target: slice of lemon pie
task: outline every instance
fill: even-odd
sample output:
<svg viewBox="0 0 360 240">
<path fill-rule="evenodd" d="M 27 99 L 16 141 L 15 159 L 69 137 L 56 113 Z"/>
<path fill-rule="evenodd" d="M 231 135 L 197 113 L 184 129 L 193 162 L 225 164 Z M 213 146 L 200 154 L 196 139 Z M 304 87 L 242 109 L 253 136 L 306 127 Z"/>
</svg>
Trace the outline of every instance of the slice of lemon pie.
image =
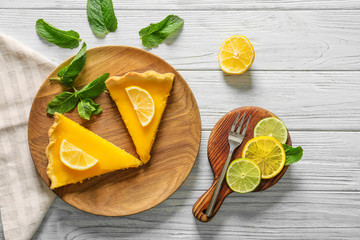
<svg viewBox="0 0 360 240">
<path fill-rule="evenodd" d="M 144 163 L 148 162 L 150 158 L 150 152 L 165 108 L 167 104 L 167 100 L 170 93 L 175 75 L 171 73 L 160 74 L 154 71 L 149 71 L 142 73 L 130 72 L 121 77 L 111 77 L 105 82 L 112 98 L 115 102 L 126 126 L 131 136 L 141 161 Z"/>
<path fill-rule="evenodd" d="M 122 169 L 137 167 L 142 164 L 142 162 L 124 150 L 117 147 L 104 139 L 61 114 L 55 113 L 55 122 L 49 130 L 49 134 L 50 142 L 46 150 L 47 157 L 49 161 L 47 169 L 47 173 L 51 181 L 51 189 L 57 188 L 69 184 L 80 182 L 86 179 L 106 173 Z"/>
</svg>

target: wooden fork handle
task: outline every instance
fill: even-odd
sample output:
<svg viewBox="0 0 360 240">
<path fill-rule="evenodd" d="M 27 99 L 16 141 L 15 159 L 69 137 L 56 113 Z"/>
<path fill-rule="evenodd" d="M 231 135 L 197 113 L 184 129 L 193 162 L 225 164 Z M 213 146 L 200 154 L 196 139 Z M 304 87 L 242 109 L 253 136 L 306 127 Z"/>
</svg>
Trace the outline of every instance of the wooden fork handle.
<svg viewBox="0 0 360 240">
<path fill-rule="evenodd" d="M 213 183 L 209 189 L 200 197 L 194 205 L 193 208 L 193 215 L 200 221 L 205 222 L 209 222 L 216 214 L 223 202 L 227 195 L 228 195 L 232 192 L 228 187 L 226 184 L 226 181 L 223 181 L 223 184 L 221 188 L 218 196 L 216 200 L 214 208 L 211 216 L 207 217 L 205 213 L 205 212 L 209 205 L 212 196 L 219 178 L 215 178 Z"/>
</svg>

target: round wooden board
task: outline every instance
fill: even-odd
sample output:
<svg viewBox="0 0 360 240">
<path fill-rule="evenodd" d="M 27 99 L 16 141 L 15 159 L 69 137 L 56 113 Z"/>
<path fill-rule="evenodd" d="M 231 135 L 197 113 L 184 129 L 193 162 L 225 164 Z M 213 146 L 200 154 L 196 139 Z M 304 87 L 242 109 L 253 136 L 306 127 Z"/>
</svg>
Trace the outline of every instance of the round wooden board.
<svg viewBox="0 0 360 240">
<path fill-rule="evenodd" d="M 245 137 L 242 144 L 233 152 L 232 159 L 241 158 L 243 148 L 247 142 L 254 137 L 253 133 L 256 125 L 261 119 L 269 117 L 276 117 L 276 115 L 265 109 L 258 107 L 248 106 L 235 109 L 223 116 L 215 125 L 210 135 L 208 143 L 208 158 L 214 174 L 214 180 L 212 185 L 198 200 L 194 205 L 193 210 L 194 216 L 201 221 L 206 222 L 210 221 L 216 214 L 224 200 L 232 191 L 227 185 L 225 179 L 224 181 L 216 202 L 212 216 L 208 217 L 204 214 L 209 204 L 222 170 L 225 164 L 229 151 L 228 138 L 231 127 L 237 115 L 241 113 L 238 122 L 246 113 L 246 120 L 251 114 L 251 117 Z M 285 166 L 279 174 L 270 179 L 262 179 L 259 186 L 254 191 L 256 192 L 265 190 L 276 184 L 286 172 L 289 166 Z M 287 144 L 291 146 L 291 139 L 289 134 L 288 137 Z"/>
<path fill-rule="evenodd" d="M 153 70 L 162 73 L 172 72 L 176 75 L 173 86 L 151 153 L 151 160 L 145 165 L 138 168 L 114 172 L 95 177 L 82 183 L 72 184 L 53 190 L 62 199 L 73 206 L 84 211 L 95 214 L 109 216 L 123 216 L 138 213 L 150 209 L 165 200 L 178 189 L 188 176 L 195 162 L 200 145 L 201 129 L 200 115 L 196 101 L 188 85 L 179 73 L 170 65 L 162 59 L 146 51 L 132 47 L 120 46 L 106 46 L 88 49 L 86 64 L 76 80 L 76 87 L 80 88 L 104 73 L 108 72 L 112 76 L 119 76 L 131 71 L 142 72 Z M 57 72 L 64 66 L 70 63 L 71 57 L 55 69 L 42 84 L 33 102 L 29 118 L 28 137 L 31 154 L 35 165 L 40 175 L 47 185 L 50 186 L 50 181 L 46 173 L 48 161 L 46 157 L 45 150 L 48 144 L 48 130 L 54 121 L 52 116 L 46 115 L 46 106 L 53 97 L 65 90 L 59 83 L 49 81 L 49 78 L 56 77 Z M 137 156 L 132 140 L 123 122 L 116 106 L 108 93 L 105 92 L 95 99 L 96 103 L 101 104 L 103 111 L 100 115 L 92 116 L 90 122 L 80 118 L 76 109 L 64 115 L 75 121 L 133 155 Z"/>
</svg>

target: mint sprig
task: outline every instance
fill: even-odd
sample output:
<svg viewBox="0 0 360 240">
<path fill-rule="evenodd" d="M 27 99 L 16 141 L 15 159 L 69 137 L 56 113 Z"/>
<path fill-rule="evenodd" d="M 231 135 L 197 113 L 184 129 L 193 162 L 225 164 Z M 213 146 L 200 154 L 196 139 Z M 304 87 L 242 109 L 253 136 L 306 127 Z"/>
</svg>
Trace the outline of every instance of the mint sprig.
<svg viewBox="0 0 360 240">
<path fill-rule="evenodd" d="M 170 35 L 182 27 L 184 23 L 183 19 L 176 15 L 170 15 L 166 17 L 166 18 L 159 22 L 154 24 L 152 23 L 147 27 L 144 28 L 139 31 L 140 38 L 142 39 L 142 43 L 145 47 L 152 48 L 157 46 Z"/>
<path fill-rule="evenodd" d="M 57 74 L 60 78 L 52 78 L 49 80 L 55 80 L 67 87 L 72 88 L 74 92 L 70 92 L 68 91 L 61 93 L 53 98 L 48 104 L 46 111 L 47 113 L 52 115 L 56 112 L 60 113 L 64 113 L 68 112 L 74 108 L 78 105 L 78 112 L 81 117 L 88 120 L 90 119 L 91 115 L 99 114 L 102 110 L 99 104 L 95 104 L 92 99 L 100 95 L 106 88 L 105 82 L 109 77 L 109 73 L 105 73 L 88 84 L 80 90 L 76 89 L 73 84 L 75 79 L 79 74 L 82 70 L 85 64 L 86 58 L 86 43 L 83 43 L 83 46 L 70 63 L 70 64 L 60 69 Z"/>
<path fill-rule="evenodd" d="M 57 74 L 60 78 L 52 78 L 49 80 L 56 80 L 60 82 L 64 85 L 68 87 L 71 87 L 74 80 L 76 78 L 83 68 L 85 64 L 86 60 L 86 52 L 87 46 L 85 42 L 84 42 L 80 50 L 79 51 L 72 60 L 69 65 L 65 66 L 66 67 L 61 68 Z"/>
<path fill-rule="evenodd" d="M 46 111 L 47 113 L 52 115 L 56 112 L 60 113 L 64 113 L 68 112 L 74 108 L 78 103 L 78 111 L 79 115 L 83 118 L 89 120 L 92 114 L 93 115 L 99 114 L 102 110 L 99 104 L 95 104 L 92 99 L 98 96 L 104 91 L 106 87 L 105 82 L 109 77 L 109 73 L 105 73 L 88 84 L 79 91 L 72 85 L 74 92 L 65 92 L 61 93 L 53 98 L 48 104 Z"/>
<path fill-rule="evenodd" d="M 68 31 L 61 30 L 48 23 L 42 19 L 38 19 L 36 23 L 36 30 L 39 36 L 46 40 L 47 41 L 53 43 L 58 46 L 64 48 L 68 48 L 72 49 L 78 47 L 79 45 L 80 40 L 81 42 L 80 36 L 77 32 L 72 30 Z"/>
<path fill-rule="evenodd" d="M 295 148 L 291 146 L 284 144 L 282 144 L 283 147 L 285 151 L 286 156 L 286 160 L 285 164 L 286 166 L 294 163 L 299 161 L 302 158 L 303 154 L 303 150 L 301 146 L 295 147 Z"/>
<path fill-rule="evenodd" d="M 100 37 L 104 37 L 110 32 L 115 32 L 117 28 L 117 19 L 115 15 L 112 0 L 88 0 L 87 3 L 87 11 L 88 21 L 93 32 L 96 36 Z"/>
</svg>

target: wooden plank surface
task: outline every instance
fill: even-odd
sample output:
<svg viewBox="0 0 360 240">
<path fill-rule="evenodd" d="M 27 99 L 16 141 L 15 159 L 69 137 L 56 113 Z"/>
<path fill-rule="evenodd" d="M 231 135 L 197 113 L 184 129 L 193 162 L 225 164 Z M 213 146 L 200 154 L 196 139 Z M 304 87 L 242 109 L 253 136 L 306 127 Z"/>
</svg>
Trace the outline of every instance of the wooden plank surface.
<svg viewBox="0 0 360 240">
<path fill-rule="evenodd" d="M 197 100 L 199 106 L 203 130 L 211 130 L 220 117 L 229 111 L 240 106 L 259 106 L 271 111 L 282 119 L 290 130 L 333 130 L 360 131 L 360 98 L 358 94 L 360 90 L 360 72 L 356 71 L 278 71 L 249 71 L 239 76 L 224 75 L 221 71 L 180 71 L 181 74 L 190 86 Z"/>
<path fill-rule="evenodd" d="M 242 195 L 238 194 L 231 194 L 225 201 L 217 215 L 211 222 L 206 224 L 198 222 L 193 216 L 191 212 L 192 205 L 212 183 L 212 172 L 208 163 L 206 149 L 207 142 L 210 132 L 204 130 L 199 157 L 189 177 L 179 190 L 166 201 L 149 211 L 135 215 L 126 217 L 110 218 L 91 215 L 78 210 L 57 199 L 34 239 L 94 239 L 98 237 L 105 239 L 133 238 L 138 239 L 160 239 L 179 238 L 198 239 L 207 237 L 233 239 L 238 236 L 248 239 L 313 239 L 315 235 L 319 239 L 356 239 L 359 233 L 360 223 L 358 219 L 360 212 L 360 195 L 359 191 L 360 181 L 359 171 L 360 167 L 358 163 L 354 164 L 360 154 L 360 150 L 357 146 L 360 141 L 359 133 L 348 132 L 304 131 L 292 131 L 291 135 L 294 140 L 294 144 L 303 146 L 305 155 L 301 162 L 292 166 L 275 186 L 263 192 Z"/>
<path fill-rule="evenodd" d="M 128 45 L 143 48 L 137 32 L 151 22 L 156 22 L 171 13 L 180 15 L 185 21 L 184 27 L 176 39 L 167 40 L 165 44 L 149 51 L 163 58 L 176 68 L 188 83 L 197 99 L 202 121 L 202 141 L 197 161 L 188 179 L 169 199 L 149 211 L 126 217 L 111 218 L 92 215 L 76 209 L 57 199 L 33 239 L 162 239 L 177 238 L 200 239 L 204 238 L 223 239 L 318 239 L 358 239 L 360 234 L 360 187 L 359 145 L 360 141 L 360 81 L 360 2 L 356 0 L 291 0 L 287 1 L 265 0 L 190 1 L 162 0 L 114 1 L 115 12 L 119 21 L 118 31 L 107 35 L 106 39 L 98 39 L 93 35 L 86 19 L 85 0 L 80 1 L 60 0 L 48 1 L 0 0 L 0 31 L 14 37 L 56 63 L 61 62 L 76 53 L 76 49 L 70 50 L 47 44 L 38 37 L 35 31 L 35 20 L 43 18 L 59 28 L 77 30 L 90 48 L 103 45 Z M 304 156 L 300 163 L 293 165 L 275 186 L 263 192 L 243 195 L 233 194 L 228 197 L 216 217 L 208 224 L 200 223 L 193 217 L 191 210 L 194 203 L 212 183 L 213 175 L 207 159 L 207 139 L 212 128 L 220 117 L 229 110 L 246 105 L 253 105 L 263 107 L 273 112 L 285 122 L 290 131 L 294 146 L 301 145 L 304 149 Z M 240 76 L 224 75 L 218 68 L 217 53 L 222 41 L 233 34 L 244 34 L 253 42 L 256 54 L 254 64 L 250 71 Z M 4 236 L 0 229 L 0 240 Z"/>
<path fill-rule="evenodd" d="M 151 0 L 136 1 L 130 0 L 126 0 L 118 1 L 114 0 L 113 2 L 115 10 L 116 9 L 137 10 L 142 9 L 156 10 L 160 9 L 165 10 L 210 10 L 214 11 L 229 10 L 233 10 L 272 9 L 354 9 L 360 9 L 360 2 L 357 0 L 334 0 L 330 1 L 326 0 L 289 0 L 285 1 L 271 0 L 259 0 L 255 1 L 251 0 L 242 0 L 244 1 L 232 0 L 219 1 L 207 0 L 198 1 L 188 0 L 159 0 L 155 1 Z M 22 9 L 26 8 L 33 9 L 86 9 L 86 0 L 77 1 L 69 0 L 51 0 L 53 1 L 43 0 L 32 1 L 14 0 L 10 1 L 4 0 L 0 0 L 0 8 L 17 8 Z"/>
<path fill-rule="evenodd" d="M 101 45 L 117 44 L 143 48 L 138 34 L 139 30 L 152 22 L 157 22 L 170 13 L 179 14 L 185 21 L 184 27 L 177 38 L 168 40 L 157 48 L 151 49 L 150 51 L 166 60 L 178 70 L 215 70 L 219 69 L 217 56 L 221 43 L 227 38 L 233 35 L 238 34 L 247 36 L 253 44 L 256 54 L 251 70 L 284 70 L 288 71 L 299 70 L 360 70 L 360 42 L 358 37 L 360 33 L 360 11 L 355 10 L 337 11 L 199 11 L 150 11 L 130 11 L 120 10 L 116 11 L 119 20 L 118 29 L 115 33 L 108 34 L 105 39 L 98 39 L 92 33 L 88 23 L 85 10 L 21 10 L 21 16 L 17 9 L 0 9 L 0 31 L 10 35 L 31 47 L 51 60 L 58 63 L 77 52 L 77 50 L 62 49 L 56 46 L 47 44 L 36 34 L 35 23 L 38 18 L 43 18 L 53 25 L 65 30 L 73 29 L 78 31 L 81 37 L 87 44 L 89 48 Z"/>
</svg>

